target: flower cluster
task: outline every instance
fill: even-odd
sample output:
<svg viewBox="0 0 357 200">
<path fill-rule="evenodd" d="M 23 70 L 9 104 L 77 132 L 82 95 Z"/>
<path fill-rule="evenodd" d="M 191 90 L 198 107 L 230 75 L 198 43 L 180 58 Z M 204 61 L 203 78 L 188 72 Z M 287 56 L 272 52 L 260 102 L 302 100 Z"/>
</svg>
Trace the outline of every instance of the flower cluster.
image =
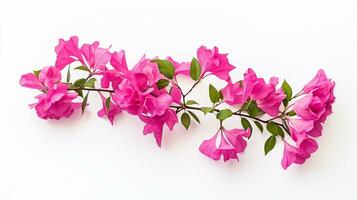
<svg viewBox="0 0 357 200">
<path fill-rule="evenodd" d="M 228 55 L 220 53 L 217 47 L 210 49 L 202 45 L 197 51 L 197 55 L 189 62 L 179 62 L 170 57 L 164 59 L 143 57 L 132 68 L 128 67 L 124 51 L 111 51 L 111 47 L 105 48 L 99 46 L 99 42 L 79 45 L 79 37 L 73 36 L 67 40 L 60 39 L 55 51 L 57 56 L 55 64 L 23 75 L 20 80 L 21 86 L 39 90 L 40 94 L 36 96 L 37 102 L 29 106 L 35 109 L 38 116 L 43 119 L 54 119 L 69 118 L 75 111 L 81 109 L 83 113 L 88 105 L 89 92 L 97 92 L 102 101 L 102 107 L 97 113 L 99 117 L 105 117 L 113 124 L 117 116 L 124 112 L 135 116 L 144 123 L 143 134 L 154 134 L 157 145 L 161 147 L 163 130 L 166 125 L 170 131 L 180 122 L 188 130 L 192 120 L 201 123 L 196 112 L 215 115 L 220 124 L 218 131 L 209 139 L 203 141 L 199 148 L 200 152 L 214 160 L 218 160 L 223 156 L 224 162 L 233 159 L 238 160 L 238 154 L 243 152 L 247 146 L 247 142 L 253 132 L 253 123 L 261 133 L 265 129 L 269 132 L 269 136 L 264 145 L 265 154 L 269 153 L 275 146 L 277 139 L 281 138 L 284 145 L 284 151 L 281 163 L 284 170 L 293 163 L 301 164 L 317 150 L 318 146 L 315 138 L 322 135 L 322 126 L 326 119 L 332 112 L 332 105 L 335 100 L 333 92 L 335 83 L 327 77 L 322 69 L 317 74 L 299 93 L 294 94 L 289 84 L 285 81 L 280 85 L 277 77 L 273 77 L 268 81 L 258 77 L 252 68 L 246 71 L 242 80 L 234 82 L 229 73 L 235 68 L 228 60 Z M 209 84 L 209 98 L 213 105 L 201 107 L 197 101 L 188 99 L 189 95 L 200 82 L 211 75 L 226 82 L 226 86 L 220 90 Z M 236 115 L 241 118 L 241 128 L 225 129 L 229 125 L 225 120 Z M 177 76 L 185 76 L 193 81 L 192 87 L 187 91 L 183 91 L 178 80 Z M 74 70 L 81 71 L 87 75 L 83 78 L 72 81 L 70 73 Z M 222 104 L 230 105 L 230 109 L 219 109 Z M 66 70 L 66 80 L 62 79 L 64 72 Z"/>
</svg>

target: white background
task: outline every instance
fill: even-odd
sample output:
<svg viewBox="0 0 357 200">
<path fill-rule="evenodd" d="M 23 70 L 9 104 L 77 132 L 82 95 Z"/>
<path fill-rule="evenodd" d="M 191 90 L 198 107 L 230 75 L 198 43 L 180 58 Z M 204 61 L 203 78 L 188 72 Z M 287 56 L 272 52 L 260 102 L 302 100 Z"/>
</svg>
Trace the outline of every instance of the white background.
<svg viewBox="0 0 357 200">
<path fill-rule="evenodd" d="M 356 114 L 357 21 L 357 7 L 354 1 L 276 1 L 212 1 L 166 0 L 144 1 L 80 1 L 68 0 L 56 1 L 34 0 L 30 1 L 0 0 L 0 64 L 1 68 L 0 129 L 0 200 L 25 200 L 101 199 L 357 199 L 356 182 L 357 178 L 356 145 Z M 230 61 L 237 67 L 232 76 L 238 81 L 247 67 L 253 67 L 259 75 L 267 77 L 274 75 L 288 80 L 296 91 L 314 76 L 318 68 L 323 68 L 336 83 L 336 101 L 333 114 L 324 126 L 323 137 L 318 139 L 319 149 L 303 166 L 292 166 L 286 172 L 281 168 L 282 142 L 278 141 L 275 149 L 266 158 L 263 153 L 263 146 L 268 134 L 259 135 L 256 129 L 244 154 L 240 155 L 240 162 L 215 162 L 198 153 L 198 147 L 202 140 L 211 137 L 218 128 L 213 116 L 205 117 L 201 126 L 194 125 L 187 133 L 181 126 L 176 126 L 172 134 L 165 130 L 162 149 L 156 147 L 153 136 L 142 136 L 143 124 L 133 117 L 124 114 L 119 117 L 113 127 L 105 120 L 100 119 L 95 115 L 101 104 L 93 93 L 90 97 L 91 105 L 83 116 L 76 114 L 69 120 L 45 121 L 38 118 L 33 110 L 29 110 L 27 104 L 32 103 L 36 92 L 20 87 L 18 83 L 21 74 L 55 63 L 54 47 L 59 37 L 67 38 L 72 35 L 79 35 L 81 42 L 100 40 L 104 47 L 112 44 L 114 50 L 126 49 L 128 64 L 133 65 L 145 52 L 149 57 L 170 55 L 179 60 L 191 60 L 200 44 L 210 46 L 217 45 L 222 52 L 228 52 Z M 208 82 L 204 82 L 191 98 L 206 99 Z M 226 127 L 239 127 L 239 118 L 226 122 Z M 217 86 L 224 86 L 219 80 L 211 79 Z"/>
</svg>

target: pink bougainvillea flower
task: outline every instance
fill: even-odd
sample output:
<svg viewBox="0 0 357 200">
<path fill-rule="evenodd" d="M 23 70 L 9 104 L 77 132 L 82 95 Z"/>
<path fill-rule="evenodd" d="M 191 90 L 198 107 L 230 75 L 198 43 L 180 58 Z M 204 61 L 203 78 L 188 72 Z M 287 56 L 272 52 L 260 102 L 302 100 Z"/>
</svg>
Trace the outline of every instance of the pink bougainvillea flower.
<svg viewBox="0 0 357 200">
<path fill-rule="evenodd" d="M 174 60 L 170 57 L 168 57 L 167 60 L 171 62 L 173 65 L 175 69 L 175 73 L 174 75 L 175 77 L 179 75 L 191 76 L 190 75 L 190 62 L 181 62 L 181 63 Z"/>
<path fill-rule="evenodd" d="M 282 89 L 278 89 L 278 90 L 272 92 L 268 94 L 265 98 L 256 100 L 258 107 L 265 112 L 271 116 L 275 117 L 278 116 L 279 109 L 281 104 L 285 97 L 285 95 Z"/>
<path fill-rule="evenodd" d="M 247 100 L 249 96 L 244 92 L 244 89 L 241 82 L 232 83 L 230 80 L 227 85 L 227 86 L 222 89 L 222 94 L 226 103 L 230 105 L 235 105 L 244 104 Z"/>
<path fill-rule="evenodd" d="M 113 67 L 114 67 L 116 71 L 123 73 L 128 73 L 128 69 L 126 61 L 125 52 L 122 50 L 123 51 L 115 52 L 112 54 L 110 62 Z"/>
<path fill-rule="evenodd" d="M 258 107 L 271 116 L 276 117 L 278 114 L 279 108 L 282 102 L 285 97 L 285 95 L 282 89 L 280 89 L 276 90 L 276 86 L 278 83 L 278 78 L 274 77 L 270 78 L 270 80 L 268 84 L 265 83 L 264 79 L 260 78 L 257 78 L 256 74 L 255 73 L 252 69 L 248 69 L 248 70 L 245 74 L 244 83 L 242 84 L 245 84 L 247 88 L 246 89 L 247 93 L 250 93 L 250 97 L 251 99 L 256 101 Z"/>
<path fill-rule="evenodd" d="M 104 88 L 108 88 L 111 86 L 114 90 L 118 88 L 119 84 L 121 83 L 123 79 L 123 75 L 116 70 L 112 70 L 106 69 L 104 71 L 97 73 L 100 75 L 102 75 L 101 82 L 101 87 Z"/>
<path fill-rule="evenodd" d="M 80 108 L 82 103 L 72 102 L 78 96 L 77 93 L 68 91 L 68 86 L 62 83 L 58 83 L 48 90 L 47 93 L 41 94 L 37 96 L 38 102 L 30 105 L 31 108 L 35 108 L 39 117 L 43 119 L 59 119 L 63 117 L 69 118 L 73 114 L 74 110 Z"/>
<path fill-rule="evenodd" d="M 126 79 L 124 80 L 123 80 L 115 91 L 115 92 L 112 96 L 114 103 L 129 113 L 133 115 L 138 115 L 142 107 L 141 98 L 139 91 L 135 90 L 134 86 L 131 84 L 130 80 Z"/>
<path fill-rule="evenodd" d="M 92 44 L 83 44 L 81 48 L 81 51 L 84 57 L 86 62 L 86 66 L 89 66 L 91 69 L 96 70 L 104 70 L 107 64 L 111 59 L 111 53 L 109 52 L 109 48 L 103 48 L 99 47 L 99 43 L 100 42 L 96 41 Z"/>
<path fill-rule="evenodd" d="M 197 57 L 199 62 L 201 66 L 201 73 L 200 78 L 203 78 L 209 75 L 214 75 L 223 80 L 228 81 L 229 79 L 229 72 L 233 70 L 235 67 L 229 63 L 228 59 L 227 58 L 227 54 L 220 54 L 218 48 L 216 47 L 212 48 L 214 49 L 209 49 L 204 46 L 202 46 L 198 48 L 197 53 Z M 176 61 L 175 61 L 170 57 L 166 58 L 174 65 L 175 69 L 175 76 L 179 75 L 183 75 L 190 76 L 190 62 L 184 62 L 180 63 Z"/>
<path fill-rule="evenodd" d="M 320 111 L 322 113 L 319 119 L 319 121 L 323 122 L 327 119 L 325 118 L 332 113 L 332 105 L 335 101 L 334 91 L 335 83 L 330 79 L 328 79 L 324 71 L 323 70 L 319 70 L 316 75 L 308 84 L 304 86 L 303 93 L 304 94 L 312 93 L 312 100 L 311 98 L 311 94 L 309 98 L 311 99 L 311 105 L 309 102 L 309 108 L 313 109 L 314 111 L 312 112 L 316 112 Z M 304 103 L 308 102 L 309 99 L 307 101 L 305 98 L 305 102 L 301 102 L 300 106 Z M 304 114 L 300 112 L 303 110 L 301 109 L 297 111 L 301 113 L 299 114 Z"/>
<path fill-rule="evenodd" d="M 98 70 L 104 70 L 106 65 L 111 59 L 111 53 L 109 52 L 109 48 L 103 48 L 99 47 L 99 42 L 97 41 L 91 44 L 83 44 L 81 48 L 79 48 L 78 40 L 78 36 L 73 36 L 68 40 L 66 41 L 62 39 L 59 40 L 59 44 L 55 48 L 57 56 L 56 62 L 55 66 L 61 70 L 67 66 L 67 65 L 72 63 L 78 60 L 81 64 L 89 69 Z"/>
<path fill-rule="evenodd" d="M 106 116 L 110 121 L 112 125 L 113 125 L 115 117 L 122 112 L 122 109 L 118 106 L 114 104 L 110 99 L 110 103 L 109 108 L 108 110 L 107 104 L 107 100 L 101 92 L 99 92 L 100 96 L 101 96 L 102 104 L 102 109 L 97 112 L 99 113 L 97 113 L 99 117 L 104 117 Z"/>
<path fill-rule="evenodd" d="M 164 113 L 161 115 L 149 116 L 141 114 L 139 116 L 141 120 L 145 123 L 144 129 L 143 131 L 144 135 L 151 133 L 153 133 L 157 144 L 161 148 L 162 138 L 163 127 L 166 123 L 166 126 L 170 129 L 168 130 L 172 130 L 174 126 L 178 121 L 176 113 L 172 110 L 170 109 L 166 109 Z"/>
<path fill-rule="evenodd" d="M 212 48 L 214 49 L 209 49 L 204 46 L 202 46 L 197 50 L 197 54 L 198 60 L 201 66 L 201 78 L 206 76 L 212 74 L 223 80 L 228 80 L 229 78 L 229 72 L 235 68 L 234 66 L 230 64 L 227 58 L 227 54 L 220 54 L 218 48 L 216 47 Z"/>
<path fill-rule="evenodd" d="M 22 75 L 19 82 L 21 86 L 33 89 L 43 90 L 47 89 L 46 88 L 39 80 L 34 73 L 29 73 Z"/>
<path fill-rule="evenodd" d="M 326 77 L 326 75 L 323 70 L 319 70 L 317 74 L 304 88 L 302 97 L 294 103 L 294 110 L 298 117 L 301 118 L 299 121 L 308 121 L 309 125 L 309 129 L 303 127 L 297 132 L 300 132 L 303 128 L 307 134 L 312 137 L 318 137 L 322 135 L 322 123 L 324 123 L 328 115 L 332 114 L 332 105 L 335 101 L 334 90 L 335 83 Z M 295 126 L 299 126 L 295 122 Z"/>
<path fill-rule="evenodd" d="M 20 80 L 20 84 L 24 87 L 33 88 L 31 89 L 47 90 L 48 88 L 52 88 L 53 86 L 61 81 L 61 76 L 60 72 L 57 68 L 50 66 L 49 67 L 45 67 L 39 72 L 39 76 L 38 77 L 33 73 L 29 73 L 22 76 Z"/>
<path fill-rule="evenodd" d="M 230 130 L 220 129 L 212 138 L 203 141 L 199 148 L 200 152 L 214 160 L 219 160 L 222 155 L 225 162 L 231 159 L 238 159 L 237 154 L 243 152 L 247 145 L 246 139 L 243 139 L 249 137 L 251 133 L 249 128 L 247 131 L 240 129 L 236 129 Z M 219 146 L 216 145 L 218 137 L 220 140 Z"/>
<path fill-rule="evenodd" d="M 314 126 L 314 121 L 310 120 L 307 120 L 299 118 L 291 118 L 287 120 L 289 128 L 294 130 L 298 132 L 307 132 L 312 130 Z"/>
<path fill-rule="evenodd" d="M 59 40 L 59 44 L 55 47 L 55 51 L 57 55 L 56 63 L 55 66 L 60 70 L 62 70 L 66 66 L 71 63 L 75 61 L 79 61 L 83 64 L 84 64 L 84 60 L 81 52 L 79 47 L 78 46 L 78 42 L 79 40 L 77 36 L 71 36 L 70 39 L 66 41 L 62 39 Z"/>
<path fill-rule="evenodd" d="M 314 95 L 321 94 L 321 98 L 322 96 L 322 94 L 331 94 L 330 90 L 334 87 L 335 83 L 330 79 L 328 79 L 325 73 L 321 68 L 317 73 L 315 77 L 308 83 L 304 86 L 303 91 L 306 94 L 311 92 L 315 92 L 318 93 Z M 331 98 L 330 97 L 330 95 L 328 95 L 324 97 L 327 99 Z"/>
<path fill-rule="evenodd" d="M 285 95 L 282 89 L 275 90 L 278 83 L 278 79 L 276 77 L 272 77 L 268 83 L 265 82 L 263 78 L 258 78 L 253 70 L 249 68 L 244 75 L 244 80 L 234 83 L 234 84 L 229 81 L 226 87 L 222 91 L 223 96 L 225 102 L 231 105 L 239 105 L 244 104 L 247 100 L 251 100 L 256 101 L 258 107 L 266 113 L 274 117 L 278 116 L 279 109 L 282 102 L 285 97 Z"/>
<path fill-rule="evenodd" d="M 167 109 L 168 109 L 172 102 L 172 97 L 168 94 L 162 94 L 162 95 L 155 97 L 151 95 L 148 95 L 145 100 L 145 103 L 143 104 L 145 113 L 150 113 L 151 116 L 163 115 Z"/>
<path fill-rule="evenodd" d="M 170 91 L 170 94 L 172 98 L 172 101 L 175 103 L 180 104 L 182 99 L 182 95 L 180 89 L 175 85 L 173 85 Z"/>
<path fill-rule="evenodd" d="M 144 55 L 141 59 L 134 67 L 131 71 L 133 82 L 135 82 L 139 90 L 143 91 L 148 89 L 148 88 L 156 86 L 156 82 L 160 79 L 164 77 L 163 76 L 159 71 L 156 63 L 152 62 L 151 59 L 147 59 Z"/>
<path fill-rule="evenodd" d="M 43 85 L 47 87 L 51 87 L 55 84 L 61 81 L 61 74 L 59 70 L 57 68 L 50 66 L 51 67 L 46 67 L 41 70 L 39 74 L 39 80 Z"/>
<path fill-rule="evenodd" d="M 133 69 L 129 70 L 128 71 L 125 59 L 124 52 L 113 54 L 111 61 L 111 63 L 115 69 L 113 70 L 108 70 L 104 71 L 102 81 L 104 81 L 104 86 L 108 88 L 110 81 L 115 91 L 112 95 L 112 99 L 115 105 L 119 106 L 121 109 L 126 111 L 130 114 L 138 116 L 145 123 L 144 134 L 154 133 L 155 138 L 158 145 L 161 146 L 162 130 L 165 123 L 171 130 L 177 122 L 177 117 L 175 112 L 169 108 L 173 101 L 179 103 L 181 99 L 181 93 L 179 93 L 178 88 L 172 88 L 171 92 L 169 93 L 164 89 L 159 90 L 156 84 L 158 80 L 163 78 L 163 76 L 159 71 L 156 63 L 152 62 L 144 57 L 135 65 Z"/>
<path fill-rule="evenodd" d="M 142 58 L 136 66 L 125 74 L 115 88 L 115 92 L 113 95 L 113 101 L 119 106 L 123 109 L 127 110 L 130 114 L 137 115 L 142 112 L 146 113 L 150 111 L 154 113 L 158 112 L 162 113 L 163 111 L 154 110 L 147 110 L 155 107 L 152 105 L 162 105 L 158 102 L 163 102 L 154 97 L 151 93 L 155 93 L 158 97 L 160 95 L 156 89 L 156 82 L 160 79 L 161 75 L 158 70 L 157 65 L 148 59 Z M 162 100 L 168 100 L 166 99 L 162 98 Z"/>
<path fill-rule="evenodd" d="M 310 138 L 305 138 L 303 139 L 297 143 L 298 147 L 295 147 L 289 144 L 285 141 L 284 142 L 284 150 L 283 157 L 281 162 L 282 168 L 287 169 L 290 165 L 294 163 L 297 164 L 303 164 L 307 158 L 309 158 L 313 152 L 314 153 L 318 148 L 318 145 L 315 140 L 314 140 Z"/>
</svg>

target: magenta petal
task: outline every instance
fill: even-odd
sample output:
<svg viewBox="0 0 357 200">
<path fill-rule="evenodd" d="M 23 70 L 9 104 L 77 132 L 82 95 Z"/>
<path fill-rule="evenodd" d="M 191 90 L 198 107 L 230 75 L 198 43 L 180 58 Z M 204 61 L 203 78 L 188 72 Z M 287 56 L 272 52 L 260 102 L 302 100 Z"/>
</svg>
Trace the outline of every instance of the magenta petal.
<svg viewBox="0 0 357 200">
<path fill-rule="evenodd" d="M 180 90 L 179 90 L 177 86 L 173 85 L 171 89 L 170 94 L 172 98 L 172 101 L 178 104 L 182 103 L 181 102 L 182 95 Z"/>
<path fill-rule="evenodd" d="M 290 126 L 298 132 L 307 132 L 313 129 L 314 123 L 315 122 L 311 120 L 297 119 L 289 119 L 289 121 L 288 121 Z"/>
<path fill-rule="evenodd" d="M 33 73 L 30 73 L 22 75 L 19 82 L 21 86 L 29 88 L 42 90 L 45 89 L 45 88 L 38 79 Z"/>
<path fill-rule="evenodd" d="M 296 148 L 292 146 L 286 142 L 284 140 L 284 150 L 283 157 L 281 161 L 281 166 L 282 164 L 283 169 L 287 169 L 291 164 L 295 162 L 296 158 Z"/>
<path fill-rule="evenodd" d="M 118 71 L 123 73 L 127 73 L 128 71 L 128 69 L 125 56 L 125 52 L 122 50 L 123 51 L 115 52 L 112 54 L 110 62 L 113 67 Z"/>
<path fill-rule="evenodd" d="M 220 156 L 219 153 L 217 151 L 216 141 L 218 133 L 211 138 L 212 139 L 205 140 L 202 142 L 199 148 L 199 151 L 203 154 L 209 157 L 214 160 L 218 161 Z"/>
<path fill-rule="evenodd" d="M 82 55 L 80 50 L 78 46 L 78 38 L 77 36 L 73 36 L 67 41 L 66 41 L 62 39 L 59 40 L 59 44 L 55 47 L 55 50 L 57 54 L 57 57 L 55 66 L 60 70 L 61 70 L 67 65 L 77 60 L 84 64 L 83 56 Z"/>
</svg>

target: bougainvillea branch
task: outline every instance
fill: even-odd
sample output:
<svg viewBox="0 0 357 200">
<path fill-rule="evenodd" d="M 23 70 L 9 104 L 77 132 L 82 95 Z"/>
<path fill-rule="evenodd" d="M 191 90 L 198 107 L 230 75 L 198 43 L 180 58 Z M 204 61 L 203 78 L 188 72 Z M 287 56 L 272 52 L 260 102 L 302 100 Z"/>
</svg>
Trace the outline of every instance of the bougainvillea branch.
<svg viewBox="0 0 357 200">
<path fill-rule="evenodd" d="M 55 64 L 23 75 L 19 81 L 22 86 L 38 90 L 40 94 L 36 96 L 37 102 L 29 106 L 35 109 L 38 116 L 43 119 L 55 119 L 68 118 L 76 111 L 81 109 L 83 113 L 88 105 L 88 96 L 90 92 L 98 93 L 102 101 L 102 107 L 98 112 L 98 116 L 108 118 L 112 125 L 116 116 L 123 112 L 136 116 L 145 124 L 143 131 L 144 135 L 152 133 L 159 148 L 162 142 L 163 127 L 167 126 L 171 132 L 174 126 L 179 122 L 188 130 L 192 121 L 200 122 L 197 112 L 215 115 L 220 125 L 217 132 L 209 139 L 203 141 L 199 148 L 200 152 L 214 160 L 219 160 L 223 155 L 223 160 L 238 159 L 238 154 L 244 152 L 248 141 L 253 132 L 253 126 L 262 133 L 266 130 L 269 136 L 264 145 L 264 151 L 267 155 L 275 146 L 278 139 L 283 141 L 284 149 L 281 165 L 285 169 L 294 163 L 301 164 L 317 150 L 318 145 L 315 139 L 322 135 L 322 125 L 332 112 L 332 104 L 336 101 L 333 93 L 335 84 L 332 80 L 328 78 L 323 70 L 319 70 L 314 78 L 309 82 L 298 92 L 294 94 L 288 82 L 284 80 L 278 88 L 278 78 L 272 76 L 268 82 L 257 76 L 253 69 L 248 69 L 241 80 L 233 81 L 229 74 L 235 67 L 228 62 L 227 54 L 221 54 L 216 46 L 212 50 L 202 46 L 197 50 L 197 56 L 189 62 L 178 62 L 169 57 L 165 59 L 142 57 L 134 67 L 129 69 L 127 65 L 124 51 L 113 52 L 108 48 L 99 47 L 99 42 L 79 46 L 78 37 L 74 36 L 67 40 L 60 39 L 55 49 L 57 56 Z M 197 85 L 208 76 L 214 76 L 226 82 L 226 87 L 218 89 L 210 83 L 208 90 L 211 106 L 202 106 L 196 101 L 188 98 L 189 94 L 194 91 Z M 194 81 L 192 85 L 187 91 L 183 91 L 177 78 L 179 76 L 186 76 Z M 240 117 L 241 127 L 227 128 L 224 121 L 235 116 Z M 84 71 L 85 77 L 72 81 L 70 73 L 74 70 Z M 62 74 L 66 74 L 66 80 L 62 79 Z"/>
</svg>

